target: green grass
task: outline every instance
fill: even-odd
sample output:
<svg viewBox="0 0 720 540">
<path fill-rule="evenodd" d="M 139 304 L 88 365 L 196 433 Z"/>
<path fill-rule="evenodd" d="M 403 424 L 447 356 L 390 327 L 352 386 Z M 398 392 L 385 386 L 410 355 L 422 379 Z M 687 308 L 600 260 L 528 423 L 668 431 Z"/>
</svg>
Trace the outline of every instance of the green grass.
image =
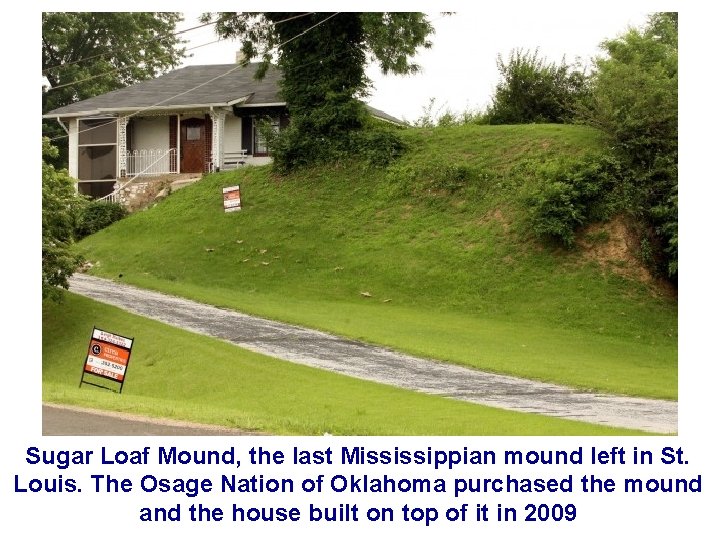
<svg viewBox="0 0 720 540">
<path fill-rule="evenodd" d="M 68 293 L 63 304 L 46 303 L 43 307 L 43 399 L 47 401 L 211 424 L 277 434 L 315 435 L 327 432 L 339 435 L 620 435 L 641 433 L 559 419 L 506 411 L 403 390 L 269 358 L 223 342 L 174 328 Z M 135 342 L 123 394 L 117 394 L 85 385 L 77 388 L 92 325 L 134 338 Z"/>
<path fill-rule="evenodd" d="M 647 285 L 621 277 L 573 253 L 543 247 L 530 235 L 523 211 L 523 193 L 535 181 L 537 170 L 551 162 L 572 160 L 603 149 L 599 132 L 580 126 L 534 125 L 530 126 L 472 126 L 403 132 L 411 151 L 386 170 L 369 169 L 359 164 L 319 168 L 285 177 L 274 177 L 267 166 L 212 175 L 176 193 L 156 207 L 134 215 L 81 242 L 78 248 L 95 265 L 94 274 L 151 288 L 242 311 L 313 327 L 449 362 L 606 392 L 677 399 L 677 302 Z M 243 211 L 224 215 L 220 188 L 239 182 L 243 195 Z"/>
</svg>

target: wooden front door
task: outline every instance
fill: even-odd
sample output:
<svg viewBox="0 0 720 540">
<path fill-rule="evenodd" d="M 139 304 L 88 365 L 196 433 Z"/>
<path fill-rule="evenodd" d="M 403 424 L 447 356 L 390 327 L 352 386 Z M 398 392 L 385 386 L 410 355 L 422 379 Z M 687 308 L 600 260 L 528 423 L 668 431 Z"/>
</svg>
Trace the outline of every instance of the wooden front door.
<svg viewBox="0 0 720 540">
<path fill-rule="evenodd" d="M 185 173 L 204 172 L 205 160 L 205 140 L 206 136 L 205 123 L 205 119 L 190 118 L 180 122 L 180 172 Z"/>
</svg>

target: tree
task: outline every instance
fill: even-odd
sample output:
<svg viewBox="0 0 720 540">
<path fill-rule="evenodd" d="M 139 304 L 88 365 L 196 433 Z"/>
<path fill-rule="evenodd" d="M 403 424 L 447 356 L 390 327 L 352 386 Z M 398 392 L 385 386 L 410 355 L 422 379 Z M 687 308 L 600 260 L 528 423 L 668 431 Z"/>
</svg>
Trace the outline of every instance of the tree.
<svg viewBox="0 0 720 540">
<path fill-rule="evenodd" d="M 283 73 L 281 90 L 291 115 L 291 126 L 278 137 L 273 148 L 276 166 L 285 169 L 343 155 L 362 145 L 362 136 L 357 135 L 368 122 L 368 113 L 359 99 L 368 95 L 370 83 L 364 73 L 365 64 L 371 60 L 378 60 L 383 73 L 412 74 L 420 69 L 411 59 L 419 48 L 432 46 L 427 38 L 434 30 L 424 14 L 418 13 L 222 13 L 215 28 L 221 37 L 240 38 L 246 58 L 262 57 L 263 62 L 257 74 L 260 79 L 274 59 Z M 205 14 L 204 20 L 211 20 L 211 14 Z"/>
<path fill-rule="evenodd" d="M 68 104 L 127 86 L 141 80 L 149 79 L 179 64 L 184 55 L 183 41 L 175 33 L 176 24 L 183 18 L 177 13 L 118 12 L 86 13 L 85 12 L 42 13 L 42 69 L 51 86 L 50 90 L 43 94 L 43 113 Z M 43 126 L 43 133 L 51 137 L 65 134 L 56 122 L 46 121 Z"/>
<path fill-rule="evenodd" d="M 47 160 L 57 157 L 58 149 L 51 145 L 48 138 L 44 137 L 42 143 L 42 297 L 56 300 L 60 298 L 60 291 L 58 287 L 68 288 L 68 280 L 82 259 L 70 251 L 76 219 L 83 201 L 76 195 L 73 182 L 65 170 L 57 170 Z"/>
<path fill-rule="evenodd" d="M 497 86 L 490 106 L 487 112 L 487 120 L 492 124 L 553 123 L 564 123 L 573 121 L 578 104 L 587 96 L 587 78 L 584 72 L 574 66 L 567 65 L 564 60 L 558 66 L 539 57 L 537 49 L 534 53 L 520 49 L 514 49 L 506 62 L 498 55 L 497 66 L 501 76 L 501 81 Z"/>
<path fill-rule="evenodd" d="M 605 41 L 602 46 L 608 56 L 595 59 L 596 69 L 592 79 L 593 90 L 591 108 L 587 114 L 589 122 L 603 130 L 609 135 L 613 148 L 626 164 L 631 179 L 627 187 L 630 208 L 649 226 L 649 245 L 660 244 L 660 261 L 669 277 L 677 278 L 678 264 L 678 13 L 658 13 L 650 16 L 645 27 L 641 29 L 632 28 L 618 38 Z"/>
</svg>

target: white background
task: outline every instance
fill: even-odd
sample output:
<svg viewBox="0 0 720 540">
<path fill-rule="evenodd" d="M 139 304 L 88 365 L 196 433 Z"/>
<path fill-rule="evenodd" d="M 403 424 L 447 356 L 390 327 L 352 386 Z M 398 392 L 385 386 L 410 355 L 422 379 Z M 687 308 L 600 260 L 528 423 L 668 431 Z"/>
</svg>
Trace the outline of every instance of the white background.
<svg viewBox="0 0 720 540">
<path fill-rule="evenodd" d="M 621 478 L 632 474 L 663 477 L 704 475 L 702 495 L 653 494 L 642 496 L 615 494 L 600 496 L 576 494 L 566 499 L 579 507 L 579 518 L 571 524 L 468 524 L 464 526 L 405 526 L 400 520 L 389 526 L 351 525 L 242 527 L 228 521 L 213 525 L 141 525 L 135 517 L 139 506 L 199 502 L 225 507 L 233 503 L 233 496 L 206 498 L 131 495 L 93 496 L 86 478 L 89 473 L 104 472 L 135 477 L 152 471 L 143 470 L 82 468 L 65 472 L 24 464 L 26 447 L 93 449 L 97 452 L 101 446 L 127 450 L 162 444 L 196 448 L 259 445 L 288 449 L 294 445 L 326 447 L 330 438 L 255 438 L 251 439 L 197 438 L 119 438 L 41 437 L 41 393 L 40 194 L 38 145 L 40 129 L 37 87 L 41 11 L 6 12 L 8 24 L 2 38 L 7 126 L 2 135 L 6 165 L 1 216 L 4 246 L 2 271 L 3 297 L 3 367 L 0 390 L 3 425 L 0 465 L 1 536 L 53 537 L 152 538 L 170 533 L 175 538 L 260 536 L 264 538 L 395 537 L 401 533 L 427 539 L 450 533 L 458 538 L 546 538 L 711 537 L 717 533 L 716 503 L 718 499 L 717 402 L 717 221 L 717 156 L 716 14 L 711 7 L 687 8 L 675 2 L 605 2 L 601 10 L 649 11 L 681 8 L 681 58 L 680 169 L 681 173 L 680 384 L 680 434 L 676 437 L 607 438 L 551 438 L 529 437 L 501 438 L 335 438 L 331 444 L 359 444 L 376 447 L 469 447 L 500 450 L 505 448 L 568 449 L 591 446 L 660 449 L 665 446 L 682 447 L 691 464 L 684 467 L 658 466 L 639 471 L 621 467 L 582 467 L 582 472 Z M 80 494 L 14 495 L 13 476 L 29 477 L 77 476 L 86 490 Z M 508 27 L 507 12 L 512 12 L 523 27 L 533 27 L 534 14 L 522 3 L 506 3 L 497 20 L 491 7 L 477 13 L 484 25 Z M 451 497 L 400 496 L 381 500 L 389 506 L 414 503 L 442 508 L 457 504 Z M 580 469 L 532 468 L 528 471 L 514 470 L 516 476 L 580 476 Z M 204 468 L 152 468 L 157 476 L 217 476 Z M 345 502 L 346 496 L 332 494 L 323 499 L 298 496 L 282 501 L 302 508 L 311 501 L 329 506 Z M 548 2 L 542 5 L 564 19 L 579 4 Z M 298 469 L 263 471 L 265 475 L 311 476 L 325 471 Z M 456 471 L 467 476 L 503 475 L 508 472 L 499 467 Z M 454 83 L 481 90 L 493 85 L 468 73 L 467 80 Z M 45 9 L 92 9 L 95 5 L 44 3 Z M 269 498 L 237 496 L 237 503 L 270 504 Z M 355 497 L 350 501 L 362 506 L 380 503 L 380 497 Z M 531 497 L 503 497 L 504 505 L 520 505 Z M 481 62 L 493 64 L 497 47 L 489 47 Z M 391 9 L 386 3 L 365 2 L 363 8 Z M 412 9 L 437 10 L 437 4 L 414 3 Z M 125 9 L 151 9 L 149 4 L 129 2 Z M 419 475 L 431 472 L 402 468 L 402 475 Z M 221 2 L 206 9 L 223 10 L 235 8 Z M 152 6 L 156 9 L 179 9 L 177 3 Z M 466 502 L 484 502 L 486 498 L 479 495 Z M 449 4 L 441 9 L 458 10 L 463 6 Z M 319 9 L 317 2 L 305 9 Z M 598 12 L 586 14 L 592 20 Z"/>
</svg>

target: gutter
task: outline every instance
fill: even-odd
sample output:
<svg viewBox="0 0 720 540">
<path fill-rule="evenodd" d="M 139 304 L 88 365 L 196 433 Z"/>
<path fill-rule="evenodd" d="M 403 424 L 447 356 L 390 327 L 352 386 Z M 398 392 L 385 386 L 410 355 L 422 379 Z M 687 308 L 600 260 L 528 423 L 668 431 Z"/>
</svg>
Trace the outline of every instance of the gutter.
<svg viewBox="0 0 720 540">
<path fill-rule="evenodd" d="M 122 113 L 127 112 L 129 113 L 161 111 L 180 111 L 188 109 L 200 109 L 218 107 L 228 107 L 247 99 L 250 95 L 226 102 L 193 104 L 179 104 L 162 106 L 128 107 L 107 107 L 90 110 L 56 114 L 49 113 L 42 118 L 69 118 L 98 115 L 106 113 Z"/>
<path fill-rule="evenodd" d="M 264 107 L 281 106 L 285 106 L 288 104 L 285 102 L 273 102 L 269 103 L 254 103 L 248 104 L 238 105 L 238 108 Z"/>
<path fill-rule="evenodd" d="M 94 110 L 92 111 L 82 111 L 70 113 L 66 113 L 54 114 L 52 113 L 43 115 L 42 118 L 45 119 L 52 119 L 54 118 L 59 120 L 61 118 L 72 118 L 80 116 L 89 116 L 101 114 L 99 110 Z"/>
</svg>

